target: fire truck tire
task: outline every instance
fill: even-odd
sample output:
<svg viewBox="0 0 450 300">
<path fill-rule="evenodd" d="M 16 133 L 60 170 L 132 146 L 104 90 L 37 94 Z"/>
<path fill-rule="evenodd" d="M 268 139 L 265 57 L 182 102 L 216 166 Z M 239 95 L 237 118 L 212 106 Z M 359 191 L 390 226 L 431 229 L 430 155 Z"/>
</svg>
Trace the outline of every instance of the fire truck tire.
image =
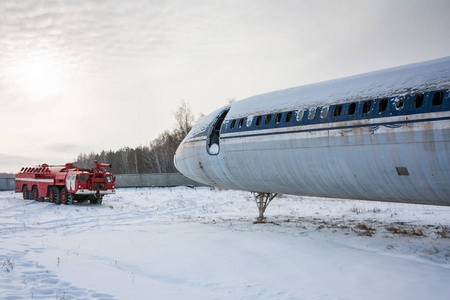
<svg viewBox="0 0 450 300">
<path fill-rule="evenodd" d="M 98 198 L 94 196 L 94 197 L 91 198 L 90 201 L 91 204 L 102 204 L 102 198 L 103 198 L 102 196 L 98 197 Z"/>
<path fill-rule="evenodd" d="M 33 186 L 31 196 L 33 200 L 38 201 L 39 199 L 39 192 L 37 187 L 35 186 Z"/>
<path fill-rule="evenodd" d="M 30 194 L 29 190 L 28 190 L 27 186 L 24 186 L 22 190 L 23 195 L 23 199 L 25 200 L 29 200 Z"/>
<path fill-rule="evenodd" d="M 53 187 L 49 187 L 48 196 L 49 196 L 49 200 L 52 204 L 53 203 L 55 199 L 55 195 Z"/>
<path fill-rule="evenodd" d="M 60 205 L 61 203 L 61 198 L 60 189 L 59 191 L 58 187 L 52 187 L 52 189 L 51 189 L 53 193 L 53 201 L 50 202 L 54 202 L 56 205 Z"/>
<path fill-rule="evenodd" d="M 74 204 L 73 203 L 74 194 L 72 193 L 68 193 L 67 196 L 67 200 L 65 204 L 68 205 Z"/>
<path fill-rule="evenodd" d="M 26 200 L 28 199 L 28 190 L 27 186 L 24 186 L 22 189 L 23 199 Z"/>
<path fill-rule="evenodd" d="M 70 203 L 68 203 L 69 194 L 66 187 L 64 187 L 61 192 L 61 203 L 66 205 Z"/>
</svg>

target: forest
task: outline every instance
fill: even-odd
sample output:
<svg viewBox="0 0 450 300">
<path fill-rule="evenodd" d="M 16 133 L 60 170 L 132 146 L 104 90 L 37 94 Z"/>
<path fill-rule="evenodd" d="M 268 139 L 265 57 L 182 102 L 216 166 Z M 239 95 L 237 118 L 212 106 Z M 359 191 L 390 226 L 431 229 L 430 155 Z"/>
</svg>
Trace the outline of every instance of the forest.
<svg viewBox="0 0 450 300">
<path fill-rule="evenodd" d="M 195 119 L 189 106 L 183 101 L 175 112 L 176 126 L 173 131 L 166 130 L 155 139 L 146 145 L 142 145 L 135 148 L 124 147 L 116 151 L 111 150 L 107 151 L 104 150 L 99 153 L 79 154 L 74 164 L 81 168 L 92 168 L 91 163 L 95 160 L 106 163 L 111 164 L 112 168 L 108 170 L 115 174 L 130 174 L 153 173 L 173 173 L 178 172 L 174 166 L 173 159 L 175 153 L 178 146 L 191 129 L 194 123 Z"/>
</svg>

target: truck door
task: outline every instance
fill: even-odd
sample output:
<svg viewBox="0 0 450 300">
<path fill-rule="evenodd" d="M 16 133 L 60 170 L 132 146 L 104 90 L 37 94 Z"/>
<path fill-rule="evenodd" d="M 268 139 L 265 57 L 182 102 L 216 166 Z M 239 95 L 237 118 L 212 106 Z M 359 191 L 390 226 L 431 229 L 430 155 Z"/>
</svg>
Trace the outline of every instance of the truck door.
<svg viewBox="0 0 450 300">
<path fill-rule="evenodd" d="M 66 184 L 65 184 L 67 189 L 70 190 L 70 184 L 71 176 L 72 176 L 70 173 L 68 176 L 67 174 L 66 180 Z"/>
<path fill-rule="evenodd" d="M 72 186 L 70 186 L 72 191 L 75 191 L 75 187 L 76 175 L 74 174 L 73 173 L 70 184 Z"/>
</svg>

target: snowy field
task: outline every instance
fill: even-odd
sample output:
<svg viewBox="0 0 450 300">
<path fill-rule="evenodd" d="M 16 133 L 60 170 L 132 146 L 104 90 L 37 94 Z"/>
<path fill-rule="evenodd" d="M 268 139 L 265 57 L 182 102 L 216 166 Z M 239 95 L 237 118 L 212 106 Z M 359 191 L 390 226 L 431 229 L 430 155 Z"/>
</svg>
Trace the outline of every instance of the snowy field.
<svg viewBox="0 0 450 300">
<path fill-rule="evenodd" d="M 270 299 L 450 299 L 450 207 L 444 207 L 284 196 L 274 199 L 267 210 L 268 224 L 253 224 L 258 212 L 251 193 L 204 188 L 181 188 L 118 189 L 116 195 L 105 198 L 102 205 L 79 204 L 68 206 L 21 200 L 21 194 L 0 191 L 0 299 Z"/>
</svg>

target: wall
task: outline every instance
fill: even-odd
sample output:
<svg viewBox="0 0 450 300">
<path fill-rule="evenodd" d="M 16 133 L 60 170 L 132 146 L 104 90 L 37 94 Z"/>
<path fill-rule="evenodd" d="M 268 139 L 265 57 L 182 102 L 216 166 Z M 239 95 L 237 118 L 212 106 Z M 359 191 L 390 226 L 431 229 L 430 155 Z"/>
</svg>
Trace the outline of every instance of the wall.
<svg viewBox="0 0 450 300">
<path fill-rule="evenodd" d="M 161 187 L 184 186 L 205 186 L 202 184 L 197 182 L 190 179 L 179 173 L 150 173 L 146 174 L 120 174 L 116 175 L 116 188 L 125 187 Z"/>
<path fill-rule="evenodd" d="M 116 175 L 116 188 L 127 187 L 161 187 L 184 186 L 193 186 L 195 187 L 204 185 L 189 179 L 183 175 L 179 173 L 153 173 L 149 174 L 120 174 Z M 9 174 L 7 175 L 0 175 L 0 190 L 15 190 L 15 183 L 14 174 Z"/>
<path fill-rule="evenodd" d="M 0 191 L 5 190 L 14 190 L 15 188 L 15 181 L 14 174 L 3 174 L 5 175 L 0 175 Z"/>
</svg>

